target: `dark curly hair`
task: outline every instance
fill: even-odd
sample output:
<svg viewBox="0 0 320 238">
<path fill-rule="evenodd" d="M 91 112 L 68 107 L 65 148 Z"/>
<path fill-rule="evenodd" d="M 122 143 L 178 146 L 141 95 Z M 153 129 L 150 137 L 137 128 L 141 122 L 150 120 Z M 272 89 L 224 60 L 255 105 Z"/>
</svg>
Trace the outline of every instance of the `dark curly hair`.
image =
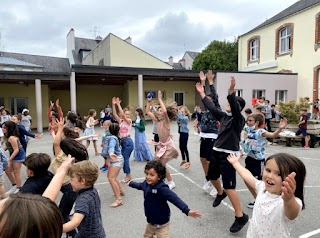
<svg viewBox="0 0 320 238">
<path fill-rule="evenodd" d="M 85 146 L 78 142 L 73 139 L 69 138 L 64 138 L 66 139 L 61 140 L 60 145 L 61 150 L 63 151 L 65 155 L 70 155 L 75 158 L 75 162 L 77 162 L 90 159 L 86 148 L 85 147 Z"/>
<path fill-rule="evenodd" d="M 166 168 L 160 161 L 156 160 L 151 160 L 153 161 L 148 161 L 145 167 L 145 171 L 146 170 L 154 169 L 158 175 L 160 180 L 164 180 L 164 179 L 166 176 Z"/>
</svg>

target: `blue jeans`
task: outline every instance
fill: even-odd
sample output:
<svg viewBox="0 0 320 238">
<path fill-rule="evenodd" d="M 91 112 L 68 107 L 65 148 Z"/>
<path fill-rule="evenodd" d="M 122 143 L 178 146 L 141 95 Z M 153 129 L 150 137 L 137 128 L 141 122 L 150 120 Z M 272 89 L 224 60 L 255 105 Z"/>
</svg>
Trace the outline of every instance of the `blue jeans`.
<svg viewBox="0 0 320 238">
<path fill-rule="evenodd" d="M 61 212 L 64 222 L 65 223 L 71 220 L 69 215 L 72 209 L 74 203 L 77 197 L 77 193 L 73 191 L 71 184 L 70 183 L 61 187 L 61 190 L 60 190 L 63 194 L 63 195 L 60 201 L 59 208 Z M 76 231 L 74 230 L 67 233 L 71 236 L 73 237 L 76 235 Z"/>
<path fill-rule="evenodd" d="M 123 170 L 125 174 L 130 174 L 130 167 L 129 162 L 130 156 L 134 148 L 133 139 L 132 141 L 131 137 L 126 137 L 121 139 L 121 152 L 124 159 L 124 163 Z"/>
</svg>

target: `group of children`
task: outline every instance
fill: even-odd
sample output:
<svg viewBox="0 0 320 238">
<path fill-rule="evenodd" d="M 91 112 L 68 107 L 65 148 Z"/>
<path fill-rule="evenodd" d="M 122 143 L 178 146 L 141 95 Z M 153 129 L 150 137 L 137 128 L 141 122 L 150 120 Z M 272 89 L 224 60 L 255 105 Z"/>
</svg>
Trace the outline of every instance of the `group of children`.
<svg viewBox="0 0 320 238">
<path fill-rule="evenodd" d="M 276 132 L 269 132 L 259 126 L 264 122 L 260 114 L 250 114 L 245 122 L 241 112 L 246 102 L 240 97 L 235 96 L 235 80 L 232 76 L 227 98 L 228 104 L 224 112 L 220 107 L 217 94 L 213 85 L 214 76 L 210 70 L 206 75 L 202 71 L 200 75 L 201 83 L 196 83 L 196 89 L 199 93 L 206 108 L 202 114 L 200 132 L 201 141 L 200 158 L 206 178 L 215 187 L 217 194 L 212 207 L 218 207 L 223 199 L 228 196 L 235 211 L 235 220 L 229 231 L 235 233 L 241 230 L 246 224 L 249 218 L 242 210 L 239 197 L 236 191 L 236 171 L 240 174 L 254 197 L 252 221 L 248 227 L 247 237 L 277 237 L 288 236 L 295 220 L 304 207 L 303 188 L 306 172 L 304 164 L 296 157 L 283 153 L 273 155 L 265 159 L 266 138 L 275 137 L 286 125 L 286 120 L 282 119 Z M 42 194 L 43 198 L 27 195 L 12 195 L 0 202 L 0 219 L 4 218 L 1 229 L 12 232 L 11 235 L 24 233 L 33 235 L 38 232 L 40 237 L 60 237 L 63 232 L 75 237 L 105 237 L 101 214 L 101 201 L 94 184 L 99 175 L 99 168 L 88 159 L 88 153 L 86 149 L 90 145 L 89 139 L 96 141 L 97 135 L 94 131 L 94 126 L 100 122 L 94 119 L 97 111 L 93 110 L 89 112 L 85 133 L 86 147 L 79 143 L 73 134 L 74 128 L 66 127 L 63 118 L 55 114 L 50 124 L 54 141 L 54 159 L 51 165 L 52 175 L 48 170 L 51 158 L 45 154 L 31 154 L 26 159 L 27 172 L 30 177 L 20 191 L 29 193 Z M 166 163 L 179 155 L 172 138 L 170 128 L 170 120 L 178 119 L 180 137 L 179 141 L 182 161 L 186 168 L 190 167 L 189 154 L 187 149 L 188 133 L 187 125 L 190 112 L 185 108 L 178 109 L 175 105 L 166 106 L 162 98 L 162 92 L 158 90 L 158 100 L 160 105 L 155 112 L 150 111 L 154 95 L 148 95 L 146 112 L 155 124 L 158 140 L 151 143 L 156 146 L 154 161 L 143 136 L 138 135 L 139 147 L 145 152 L 135 155 L 140 160 L 148 160 L 145 169 L 145 181 L 140 183 L 132 181 L 129 160 L 134 144 L 130 136 L 131 126 L 135 127 L 136 133 L 144 132 L 144 112 L 137 109 L 135 124 L 130 120 L 130 110 L 122 110 L 120 98 L 112 98 L 112 112 L 117 123 L 106 121 L 103 125 L 106 131 L 103 140 L 101 153 L 108 166 L 107 176 L 116 199 L 109 207 L 117 207 L 123 204 L 122 198 L 124 191 L 118 177 L 121 167 L 126 175 L 123 182 L 134 188 L 144 191 L 144 206 L 147 222 L 144 237 L 169 237 L 170 210 L 167 201 L 171 202 L 187 215 L 196 218 L 202 217 L 199 212 L 191 209 L 170 189 L 176 187 Z M 36 226 L 11 224 L 13 209 L 11 205 L 22 201 L 28 210 L 33 208 L 35 212 L 28 214 Z M 24 151 L 18 141 L 17 127 L 4 123 L 3 132 L 11 144 L 12 155 L 9 159 L 9 165 L 20 151 Z M 240 163 L 240 134 L 243 128 L 246 132 L 246 139 L 242 142 L 246 155 L 246 169 Z M 63 195 L 58 210 L 54 202 L 60 190 Z M 207 77 L 210 87 L 210 95 L 205 94 L 204 83 Z M 69 215 L 74 202 L 74 212 L 70 221 Z M 25 154 L 17 157 L 22 164 Z M 0 152 L 0 162 L 5 156 Z M 15 182 L 19 181 L 19 177 L 16 173 Z M 94 152 L 99 153 L 96 144 Z"/>
</svg>

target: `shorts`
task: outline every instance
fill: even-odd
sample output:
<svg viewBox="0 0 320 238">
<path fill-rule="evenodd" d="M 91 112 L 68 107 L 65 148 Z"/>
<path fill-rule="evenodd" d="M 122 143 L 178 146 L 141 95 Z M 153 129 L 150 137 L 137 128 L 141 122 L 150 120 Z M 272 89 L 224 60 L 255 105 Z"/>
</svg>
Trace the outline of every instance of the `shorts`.
<svg viewBox="0 0 320 238">
<path fill-rule="evenodd" d="M 4 175 L 0 175 L 0 186 L 5 184 L 3 183 L 5 182 L 3 176 Z"/>
<path fill-rule="evenodd" d="M 209 165 L 208 176 L 206 177 L 210 180 L 215 180 L 219 179 L 220 175 L 222 176 L 223 188 L 226 189 L 235 189 L 236 185 L 236 172 L 232 165 L 228 162 L 227 158 L 229 154 L 229 153 L 222 152 L 213 150 L 213 151 Z"/>
<path fill-rule="evenodd" d="M 17 155 L 12 159 L 12 163 L 21 163 L 25 161 L 26 155 L 24 150 L 22 147 L 20 149 L 19 147 L 19 151 Z"/>
<path fill-rule="evenodd" d="M 303 136 L 307 136 L 307 130 L 300 128 L 299 128 L 295 135 L 298 136 L 302 134 Z"/>
<path fill-rule="evenodd" d="M 213 146 L 215 139 L 211 138 L 202 138 L 201 136 L 200 151 L 200 156 L 201 158 L 205 158 L 209 161 L 210 161 L 212 153 Z"/>
<path fill-rule="evenodd" d="M 246 164 L 245 168 L 249 170 L 255 178 L 259 179 L 257 180 L 262 180 L 262 174 L 264 169 L 265 161 L 266 160 L 258 160 L 253 158 L 249 156 L 247 156 L 245 160 L 245 164 Z"/>
<path fill-rule="evenodd" d="M 145 238 L 154 237 L 155 234 L 157 236 L 155 237 L 168 238 L 170 237 L 170 223 L 168 222 L 162 225 L 155 225 L 148 223 L 146 227 L 144 236 Z"/>
</svg>

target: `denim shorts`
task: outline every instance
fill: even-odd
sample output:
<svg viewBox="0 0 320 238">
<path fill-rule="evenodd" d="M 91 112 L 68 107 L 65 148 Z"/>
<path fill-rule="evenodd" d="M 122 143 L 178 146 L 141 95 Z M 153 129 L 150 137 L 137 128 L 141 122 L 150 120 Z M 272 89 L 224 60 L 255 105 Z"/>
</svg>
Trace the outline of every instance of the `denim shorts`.
<svg viewBox="0 0 320 238">
<path fill-rule="evenodd" d="M 12 162 L 15 163 L 21 163 L 25 161 L 26 155 L 24 150 L 21 146 L 21 148 L 19 148 L 19 151 L 17 155 L 13 158 Z"/>
</svg>

